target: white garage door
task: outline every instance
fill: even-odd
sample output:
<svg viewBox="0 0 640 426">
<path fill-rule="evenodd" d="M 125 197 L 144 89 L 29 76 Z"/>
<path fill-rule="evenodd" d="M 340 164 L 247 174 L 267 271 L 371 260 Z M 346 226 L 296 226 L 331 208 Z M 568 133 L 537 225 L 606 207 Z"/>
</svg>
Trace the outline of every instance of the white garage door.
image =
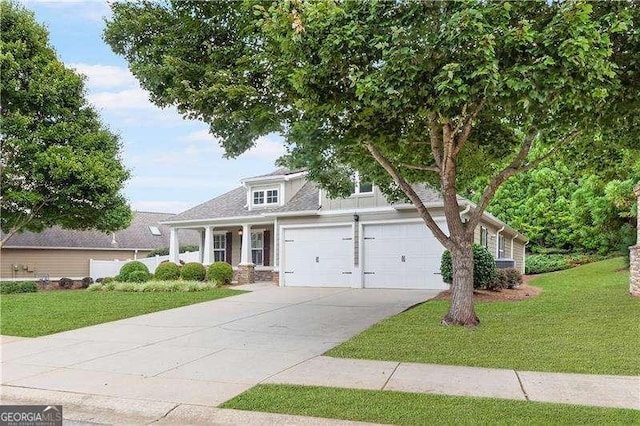
<svg viewBox="0 0 640 426">
<path fill-rule="evenodd" d="M 444 249 L 424 223 L 396 223 L 394 224 L 375 224 L 363 225 L 363 267 L 364 287 L 369 288 L 428 289 L 447 289 L 448 285 L 443 282 L 440 273 L 440 267 L 441 257 Z M 440 228 L 447 230 L 446 224 L 439 222 Z"/>
<path fill-rule="evenodd" d="M 350 287 L 353 274 L 353 258 L 354 250 L 351 226 L 332 226 L 330 227 L 306 228 L 290 228 L 284 229 L 283 277 L 285 286 L 313 286 L 336 287 Z"/>
</svg>

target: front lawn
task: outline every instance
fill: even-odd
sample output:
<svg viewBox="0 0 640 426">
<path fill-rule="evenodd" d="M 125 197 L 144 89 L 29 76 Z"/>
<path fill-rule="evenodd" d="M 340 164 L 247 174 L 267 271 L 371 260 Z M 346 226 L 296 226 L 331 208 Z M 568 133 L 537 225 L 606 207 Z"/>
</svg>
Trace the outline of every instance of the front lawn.
<svg viewBox="0 0 640 426">
<path fill-rule="evenodd" d="M 519 302 L 489 303 L 476 303 L 476 309 L 482 323 L 475 329 L 440 326 L 439 321 L 447 312 L 449 303 L 441 300 L 430 301 L 382 322 L 329 351 L 328 355 L 335 357 L 504 368 L 522 370 L 621 375 L 640 375 L 638 352 L 640 345 L 640 299 L 628 296 L 629 272 L 617 272 L 624 265 L 621 257 L 579 267 L 569 270 L 542 275 L 530 284 L 543 288 L 542 294 L 535 298 Z"/>
<path fill-rule="evenodd" d="M 496 424 L 508 425 L 521 424 L 543 425 L 547 424 L 588 425 L 621 424 L 638 424 L 640 420 L 640 410 L 603 408 L 497 399 L 409 393 L 390 391 L 377 391 L 289 385 L 259 385 L 223 404 L 223 408 L 290 414 L 389 424 L 477 425 Z"/>
<path fill-rule="evenodd" d="M 94 292 L 83 290 L 51 291 L 45 292 L 3 295 L 0 299 L 0 334 L 14 336 L 35 337 L 145 314 L 245 293 L 243 291 L 228 289 L 217 289 L 196 292 L 150 292 L 146 293 L 114 292 Z"/>
</svg>

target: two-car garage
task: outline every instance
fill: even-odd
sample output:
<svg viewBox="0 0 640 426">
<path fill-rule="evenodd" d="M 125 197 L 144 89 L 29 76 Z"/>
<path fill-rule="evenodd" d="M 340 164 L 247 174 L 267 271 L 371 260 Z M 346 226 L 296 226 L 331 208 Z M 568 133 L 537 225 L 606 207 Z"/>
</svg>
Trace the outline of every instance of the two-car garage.
<svg viewBox="0 0 640 426">
<path fill-rule="evenodd" d="M 443 283 L 439 272 L 441 256 L 444 250 L 423 222 L 371 223 L 283 228 L 282 239 L 281 283 L 285 286 L 363 287 L 368 288 L 420 289 L 444 289 L 448 286 Z M 440 224 L 441 228 L 446 229 L 445 224 Z"/>
</svg>

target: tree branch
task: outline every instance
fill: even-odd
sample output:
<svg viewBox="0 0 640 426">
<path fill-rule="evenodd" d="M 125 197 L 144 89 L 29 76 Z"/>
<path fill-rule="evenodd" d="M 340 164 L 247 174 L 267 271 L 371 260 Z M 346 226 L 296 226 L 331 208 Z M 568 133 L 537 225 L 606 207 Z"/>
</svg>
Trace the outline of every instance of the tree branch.
<svg viewBox="0 0 640 426">
<path fill-rule="evenodd" d="M 457 156 L 464 146 L 469 137 L 472 129 L 473 121 L 477 116 L 479 112 L 484 105 L 485 101 L 484 97 L 481 101 L 473 106 L 471 112 L 464 121 L 464 124 L 460 130 L 460 128 L 456 129 L 456 132 L 453 155 Z M 463 117 L 466 113 L 466 103 L 463 112 Z"/>
<path fill-rule="evenodd" d="M 436 237 L 446 248 L 450 248 L 451 245 L 449 237 L 442 231 L 424 205 L 424 204 L 415 191 L 411 186 L 385 156 L 371 143 L 367 142 L 365 146 L 371 154 L 374 159 L 384 168 L 394 181 L 411 201 L 426 224 Z"/>
<path fill-rule="evenodd" d="M 440 168 L 439 167 L 434 165 L 432 166 L 426 166 L 407 163 L 401 163 L 400 166 L 412 169 L 427 171 L 430 171 L 438 173 L 440 172 Z"/>
<path fill-rule="evenodd" d="M 474 210 L 469 223 L 475 228 L 495 193 L 502 183 L 512 176 L 531 169 L 537 166 L 548 159 L 563 147 L 568 144 L 583 132 L 580 130 L 574 130 L 567 135 L 551 149 L 545 154 L 537 158 L 526 164 L 524 163 L 531 149 L 533 142 L 538 134 L 537 128 L 533 127 L 525 138 L 519 152 L 509 165 L 496 175 L 485 189 L 478 204 Z"/>
<path fill-rule="evenodd" d="M 429 118 L 429 128 L 431 147 L 432 154 L 436 165 L 441 168 L 442 166 L 442 142 L 439 130 L 439 123 L 437 119 L 437 115 L 434 113 L 432 113 Z"/>
</svg>

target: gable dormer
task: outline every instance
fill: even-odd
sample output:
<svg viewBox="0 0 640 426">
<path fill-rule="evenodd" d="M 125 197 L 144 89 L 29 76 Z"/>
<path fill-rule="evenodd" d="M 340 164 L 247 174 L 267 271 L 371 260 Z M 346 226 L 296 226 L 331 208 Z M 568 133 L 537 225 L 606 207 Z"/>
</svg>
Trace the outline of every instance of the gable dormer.
<svg viewBox="0 0 640 426">
<path fill-rule="evenodd" d="M 298 170 L 279 169 L 274 172 L 266 175 L 243 179 L 242 183 L 246 190 L 246 207 L 250 210 L 256 210 L 284 206 L 302 187 L 306 181 L 306 171 Z"/>
</svg>

